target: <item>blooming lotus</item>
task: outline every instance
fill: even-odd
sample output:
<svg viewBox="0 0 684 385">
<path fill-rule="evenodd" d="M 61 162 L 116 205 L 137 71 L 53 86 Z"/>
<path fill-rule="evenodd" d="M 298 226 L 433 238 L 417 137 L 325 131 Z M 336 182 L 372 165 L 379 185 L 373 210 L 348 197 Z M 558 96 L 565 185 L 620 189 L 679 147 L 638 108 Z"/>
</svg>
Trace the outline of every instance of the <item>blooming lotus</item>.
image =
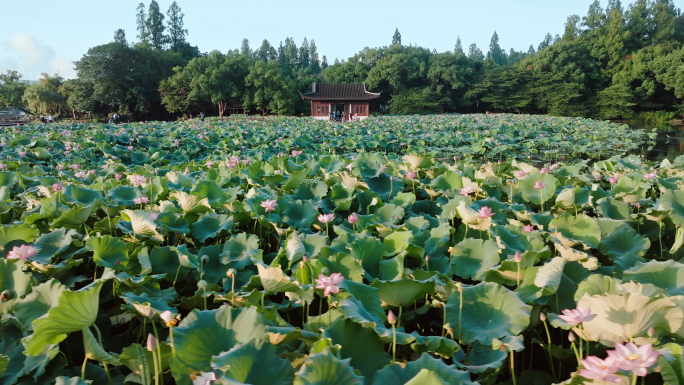
<svg viewBox="0 0 684 385">
<path fill-rule="evenodd" d="M 329 213 L 331 214 L 322 214 L 318 216 L 318 219 L 321 223 L 326 224 L 333 221 L 335 216 L 333 213 Z"/>
<path fill-rule="evenodd" d="M 265 209 L 265 212 L 275 211 L 277 206 L 278 206 L 276 200 L 274 200 L 270 199 L 272 200 L 266 200 L 261 202 L 260 205 L 262 207 Z"/>
<path fill-rule="evenodd" d="M 610 177 L 609 179 L 609 183 L 614 184 L 618 182 L 616 181 L 618 181 L 616 177 Z"/>
<path fill-rule="evenodd" d="M 341 284 L 344 280 L 344 277 L 339 273 L 333 273 L 328 277 L 322 274 L 319 275 L 319 278 L 314 280 L 317 284 L 316 289 L 324 289 L 324 296 L 328 296 L 330 293 L 339 294 L 339 288 L 337 285 Z"/>
<path fill-rule="evenodd" d="M 488 206 L 483 206 L 478 212 L 480 216 L 481 219 L 485 219 L 491 217 L 495 215 L 492 211 Z"/>
<path fill-rule="evenodd" d="M 459 194 L 467 197 L 471 194 L 475 192 L 472 186 L 466 186 L 462 188 L 461 188 L 459 192 Z"/>
<path fill-rule="evenodd" d="M 615 374 L 618 369 L 618 364 L 613 358 L 609 357 L 604 360 L 594 356 L 590 356 L 580 361 L 583 367 L 578 373 L 582 377 L 593 380 L 605 381 L 618 384 L 622 383 L 621 378 Z"/>
<path fill-rule="evenodd" d="M 190 376 L 193 382 L 193 385 L 210 385 L 210 383 L 217 380 L 215 373 L 211 372 L 201 372 L 198 374 L 193 374 Z"/>
<path fill-rule="evenodd" d="M 84 171 L 80 171 L 74 174 L 74 176 L 78 178 L 85 178 L 88 174 L 88 172 Z"/>
<path fill-rule="evenodd" d="M 648 369 L 655 364 L 660 354 L 658 350 L 653 350 L 652 344 L 647 344 L 640 346 L 638 346 L 630 341 L 624 345 L 617 343 L 614 344 L 615 350 L 608 351 L 609 358 L 614 359 L 620 369 L 633 372 L 635 375 L 643 377 L 647 375 Z"/>
<path fill-rule="evenodd" d="M 646 174 L 645 173 L 644 178 L 648 180 L 653 179 L 655 179 L 657 177 L 657 173 L 654 171 L 651 173 Z"/>
<path fill-rule="evenodd" d="M 525 176 L 526 174 L 526 172 L 522 170 L 521 169 L 518 173 L 518 177 L 522 177 L 521 178 Z"/>
<path fill-rule="evenodd" d="M 417 174 L 415 172 L 411 171 L 407 173 L 406 176 L 407 179 L 412 180 L 415 178 L 416 178 Z"/>
<path fill-rule="evenodd" d="M 30 245 L 23 245 L 19 246 L 14 246 L 12 250 L 7 254 L 6 259 L 19 259 L 25 262 L 27 261 L 38 253 L 38 250 L 34 247 Z"/>
<path fill-rule="evenodd" d="M 541 174 L 545 174 L 549 172 L 549 170 L 545 167 L 543 167 L 540 171 Z"/>
<path fill-rule="evenodd" d="M 545 187 L 546 187 L 546 183 L 545 185 L 541 180 L 539 180 L 535 182 L 534 187 L 536 190 L 540 190 Z"/>
<path fill-rule="evenodd" d="M 137 197 L 133 199 L 134 203 L 137 204 L 145 204 L 149 203 L 149 198 L 146 196 L 140 196 L 142 197 Z"/>
<path fill-rule="evenodd" d="M 524 226 L 524 231 L 525 233 L 529 233 L 535 230 L 534 226 L 530 224 Z"/>
<path fill-rule="evenodd" d="M 292 151 L 292 156 L 294 157 L 298 157 L 296 156 L 303 154 L 303 151 L 295 150 Z"/>
<path fill-rule="evenodd" d="M 155 212 L 152 212 L 148 214 L 149 218 L 153 220 L 154 221 L 156 221 L 158 219 L 159 213 Z"/>
<path fill-rule="evenodd" d="M 170 311 L 166 310 L 160 314 L 160 318 L 164 321 L 168 328 L 169 327 L 174 326 L 177 322 L 176 316 L 172 313 Z"/>
<path fill-rule="evenodd" d="M 593 320 L 596 316 L 596 314 L 592 314 L 589 306 L 586 310 L 579 306 L 575 309 L 564 309 L 562 315 L 559 315 L 559 319 L 560 318 L 570 325 L 575 326 L 579 324 Z"/>
<path fill-rule="evenodd" d="M 356 214 L 350 214 L 348 218 L 348 222 L 352 224 L 358 222 L 358 215 Z"/>
<path fill-rule="evenodd" d="M 54 183 L 52 186 L 53 193 L 54 192 L 61 191 L 63 189 L 63 185 L 60 183 Z"/>
<path fill-rule="evenodd" d="M 147 180 L 147 179 L 145 176 L 139 175 L 136 174 L 131 177 L 131 183 L 135 186 L 143 186 L 146 184 Z"/>
<path fill-rule="evenodd" d="M 115 179 L 118 180 L 120 180 L 121 179 L 123 175 L 119 173 L 116 173 L 115 175 Z"/>
<path fill-rule="evenodd" d="M 206 163 L 207 167 L 211 167 L 216 163 L 213 161 L 207 161 Z"/>
</svg>

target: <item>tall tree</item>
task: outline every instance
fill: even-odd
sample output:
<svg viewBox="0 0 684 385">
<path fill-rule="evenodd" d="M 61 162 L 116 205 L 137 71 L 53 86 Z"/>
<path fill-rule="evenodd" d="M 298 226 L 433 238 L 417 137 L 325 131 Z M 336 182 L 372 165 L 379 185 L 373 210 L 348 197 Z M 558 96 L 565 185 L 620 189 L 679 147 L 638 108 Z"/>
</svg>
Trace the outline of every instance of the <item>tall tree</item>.
<svg viewBox="0 0 684 385">
<path fill-rule="evenodd" d="M 606 17 L 610 18 L 613 11 L 617 10 L 621 13 L 623 13 L 623 8 L 621 2 L 621 0 L 608 0 L 608 2 L 605 13 L 606 13 Z"/>
<path fill-rule="evenodd" d="M 454 52 L 455 54 L 459 54 L 464 55 L 464 53 L 460 37 L 461 36 L 457 36 L 457 40 L 455 45 Z"/>
<path fill-rule="evenodd" d="M 322 57 L 321 65 L 321 69 L 324 70 L 329 66 L 327 60 L 327 58 L 324 54 Z"/>
<path fill-rule="evenodd" d="M 19 72 L 7 70 L 6 74 L 0 74 L 0 107 L 23 107 L 24 105 L 22 98 L 27 87 L 28 87 L 28 83 L 21 80 L 22 76 Z"/>
<path fill-rule="evenodd" d="M 265 116 L 267 113 L 281 115 L 291 114 L 294 110 L 294 94 L 292 90 L 293 85 L 287 77 L 283 75 L 277 63 L 273 62 L 267 63 L 259 59 L 251 68 L 248 75 L 244 79 L 245 85 L 249 88 L 243 100 L 246 107 L 252 107 L 257 109 Z"/>
<path fill-rule="evenodd" d="M 310 66 L 310 56 L 309 45 L 308 41 L 305 37 L 299 49 L 298 55 L 299 59 L 298 65 L 300 69 L 308 69 Z"/>
<path fill-rule="evenodd" d="M 309 45 L 310 63 L 310 68 L 313 74 L 319 74 L 321 71 L 321 65 L 318 52 L 317 53 L 317 48 L 315 44 L 315 41 L 312 39 Z"/>
<path fill-rule="evenodd" d="M 580 17 L 577 15 L 572 15 L 568 17 L 565 26 L 565 30 L 562 39 L 571 40 L 579 36 L 580 31 L 579 27 Z"/>
<path fill-rule="evenodd" d="M 652 15 L 653 13 L 654 27 L 652 35 L 651 44 L 656 45 L 672 41 L 675 37 L 675 31 L 677 20 L 679 14 L 678 10 L 673 4 L 672 0 L 656 0 L 653 6 Z"/>
<path fill-rule="evenodd" d="M 126 38 L 125 31 L 122 29 L 118 29 L 115 31 L 114 38 L 114 42 L 120 43 L 126 45 L 128 45 L 127 39 Z"/>
<path fill-rule="evenodd" d="M 505 52 L 499 45 L 499 39 L 498 35 L 495 30 L 490 41 L 489 51 L 487 56 L 492 58 L 496 64 L 501 65 L 506 65 L 507 60 Z"/>
<path fill-rule="evenodd" d="M 468 58 L 474 61 L 483 61 L 484 59 L 484 55 L 480 49 L 478 48 L 476 44 L 471 44 L 469 47 L 469 51 Z"/>
<path fill-rule="evenodd" d="M 651 9 L 649 0 L 637 0 L 631 4 L 626 15 L 626 30 L 628 33 L 625 43 L 625 47 L 628 52 L 635 52 L 648 45 L 649 45 L 651 36 L 654 27 L 653 20 L 651 16 Z"/>
<path fill-rule="evenodd" d="M 268 41 L 268 40 L 264 39 L 260 47 L 256 53 L 256 59 L 259 60 L 268 61 L 277 59 L 277 53 Z"/>
<path fill-rule="evenodd" d="M 148 15 L 145 24 L 149 38 L 149 43 L 151 47 L 160 50 L 164 49 L 168 39 L 165 34 L 164 17 L 163 13 L 160 10 L 159 5 L 156 0 L 152 0 L 148 8 Z"/>
<path fill-rule="evenodd" d="M 250 45 L 250 43 L 248 39 L 244 38 L 242 41 L 240 50 L 240 54 L 248 58 L 252 58 L 252 51 Z"/>
<path fill-rule="evenodd" d="M 398 30 L 398 28 L 396 28 L 392 40 L 392 45 L 396 45 L 395 44 L 401 45 L 401 35 Z"/>
<path fill-rule="evenodd" d="M 188 34 L 188 30 L 184 28 L 184 20 L 183 22 L 184 15 L 181 10 L 176 1 L 174 1 L 169 8 L 167 12 L 168 19 L 167 23 L 168 31 L 168 41 L 170 45 L 170 49 L 175 52 L 181 52 L 186 42 L 186 37 Z"/>
<path fill-rule="evenodd" d="M 58 91 L 60 87 L 64 82 L 64 79 L 57 75 L 51 77 L 46 73 L 42 73 L 38 83 L 30 85 L 26 90 L 22 98 L 26 106 L 33 111 L 48 115 L 57 115 L 66 109 L 67 105 L 66 97 Z"/>
<path fill-rule="evenodd" d="M 141 44 L 147 44 L 148 40 L 149 32 L 147 28 L 147 17 L 145 5 L 141 2 L 136 9 L 136 22 L 138 34 L 137 38 L 138 38 Z"/>
<path fill-rule="evenodd" d="M 530 46 L 527 53 L 530 56 L 534 56 L 536 55 L 536 51 L 533 45 L 530 45 Z"/>
<path fill-rule="evenodd" d="M 599 0 L 595 0 L 590 6 L 588 11 L 587 16 L 583 17 L 583 25 L 589 30 L 594 30 L 600 28 L 603 24 L 605 17 L 603 13 L 603 9 L 601 8 Z"/>
<path fill-rule="evenodd" d="M 538 45 L 537 52 L 541 52 L 544 49 L 552 45 L 553 43 L 553 39 L 551 34 L 549 33 L 548 32 L 545 36 L 544 40 Z"/>
<path fill-rule="evenodd" d="M 95 111 L 96 106 L 96 102 L 93 98 L 93 83 L 76 78 L 68 80 L 59 87 L 59 93 L 63 94 L 66 98 L 66 102 L 72 113 L 72 116 L 75 120 L 79 114 L 90 114 Z"/>
</svg>

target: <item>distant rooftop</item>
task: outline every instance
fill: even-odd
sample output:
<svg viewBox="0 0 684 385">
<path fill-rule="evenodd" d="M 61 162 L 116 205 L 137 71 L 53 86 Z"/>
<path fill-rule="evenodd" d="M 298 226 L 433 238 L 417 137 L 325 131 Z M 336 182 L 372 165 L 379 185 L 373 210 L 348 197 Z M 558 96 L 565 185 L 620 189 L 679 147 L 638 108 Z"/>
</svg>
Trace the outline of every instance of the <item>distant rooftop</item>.
<svg viewBox="0 0 684 385">
<path fill-rule="evenodd" d="M 372 93 L 367 91 L 364 83 L 350 84 L 318 84 L 314 83 L 312 87 L 312 92 L 306 93 L 301 93 L 302 99 L 311 101 L 314 100 L 328 100 L 332 101 L 337 100 L 372 100 L 380 97 L 380 93 Z"/>
</svg>

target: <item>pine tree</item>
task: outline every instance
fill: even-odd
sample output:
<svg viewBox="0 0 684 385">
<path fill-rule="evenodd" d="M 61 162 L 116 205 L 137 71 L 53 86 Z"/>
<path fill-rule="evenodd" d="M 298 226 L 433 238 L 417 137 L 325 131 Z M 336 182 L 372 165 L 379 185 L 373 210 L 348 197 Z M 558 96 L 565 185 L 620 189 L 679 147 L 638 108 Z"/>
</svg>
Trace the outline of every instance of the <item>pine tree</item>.
<svg viewBox="0 0 684 385">
<path fill-rule="evenodd" d="M 490 41 L 488 57 L 490 57 L 499 65 L 506 65 L 507 60 L 506 59 L 506 55 L 502 48 L 500 47 L 499 42 L 499 38 L 497 32 L 495 31 Z"/>
<path fill-rule="evenodd" d="M 257 50 L 256 55 L 257 60 L 262 60 L 266 62 L 267 62 L 273 59 L 270 56 L 271 51 L 273 48 L 268 41 L 269 40 L 264 39 L 259 49 Z"/>
<path fill-rule="evenodd" d="M 298 64 L 298 51 L 297 47 L 292 38 L 287 38 L 285 41 L 284 54 L 285 52 L 285 64 L 293 68 L 297 68 Z"/>
<path fill-rule="evenodd" d="M 321 72 L 321 65 L 319 59 L 319 57 L 315 43 L 316 42 L 312 39 L 309 45 L 310 63 L 310 67 L 311 71 L 315 74 L 317 74 Z"/>
<path fill-rule="evenodd" d="M 456 44 L 454 49 L 454 53 L 458 55 L 459 54 L 464 55 L 464 51 L 463 50 L 461 40 L 459 35 L 457 38 Z"/>
<path fill-rule="evenodd" d="M 613 11 L 617 10 L 621 13 L 623 13 L 623 10 L 622 5 L 620 0 L 608 0 L 608 4 L 606 8 L 606 17 L 610 18 Z"/>
<path fill-rule="evenodd" d="M 327 68 L 328 66 L 327 58 L 324 54 L 322 57 L 321 65 L 321 69 L 323 70 Z"/>
<path fill-rule="evenodd" d="M 396 45 L 395 44 L 401 45 L 401 35 L 398 30 L 398 28 L 396 28 L 392 40 L 392 45 Z"/>
<path fill-rule="evenodd" d="M 164 49 L 167 39 L 164 33 L 165 29 L 164 22 L 164 15 L 160 10 L 159 5 L 156 0 L 152 0 L 148 8 L 148 16 L 145 23 L 149 36 L 149 42 L 152 47 L 159 50 Z"/>
<path fill-rule="evenodd" d="M 625 42 L 625 45 L 628 52 L 635 52 L 644 47 L 648 46 L 650 37 L 653 32 L 654 24 L 651 15 L 651 8 L 648 0 L 637 0 L 631 4 L 626 16 L 626 29 L 629 33 Z"/>
<path fill-rule="evenodd" d="M 653 5 L 652 15 L 653 13 L 654 27 L 651 42 L 652 45 L 658 45 L 663 44 L 672 40 L 675 38 L 675 28 L 678 15 L 678 11 L 671 0 L 657 0 Z"/>
<path fill-rule="evenodd" d="M 309 45 L 308 41 L 305 37 L 298 51 L 300 53 L 298 54 L 299 58 L 298 65 L 300 69 L 308 69 L 310 66 L 310 56 Z"/>
<path fill-rule="evenodd" d="M 530 46 L 527 53 L 530 56 L 536 56 L 536 52 L 534 47 L 535 46 L 531 45 Z"/>
<path fill-rule="evenodd" d="M 136 21 L 138 34 L 137 38 L 139 39 L 141 43 L 146 44 L 148 40 L 148 36 L 149 34 L 147 28 L 146 21 L 147 17 L 144 4 L 140 3 L 136 10 Z"/>
<path fill-rule="evenodd" d="M 251 58 L 252 54 L 250 44 L 248 39 L 245 38 L 242 40 L 240 52 L 241 54 L 242 55 L 246 57 Z"/>
<path fill-rule="evenodd" d="M 549 33 L 547 33 L 544 39 L 539 45 L 537 49 L 537 52 L 541 52 L 543 49 L 548 47 L 552 45 L 553 41 L 552 35 Z"/>
<path fill-rule="evenodd" d="M 183 28 L 184 24 L 183 19 L 184 15 L 175 0 L 169 8 L 167 12 L 168 20 L 167 27 L 168 25 L 168 38 L 171 50 L 175 52 L 179 52 L 183 44 L 186 44 L 186 35 L 188 34 L 188 30 Z"/>
<path fill-rule="evenodd" d="M 128 44 L 126 37 L 125 32 L 123 29 L 119 29 L 115 31 L 114 38 L 114 42 L 120 43 L 125 45 L 129 45 Z"/>
<path fill-rule="evenodd" d="M 572 15 L 568 17 L 565 27 L 565 31 L 562 40 L 572 40 L 579 36 L 580 31 L 578 25 L 580 21 L 580 17 L 577 15 Z"/>
<path fill-rule="evenodd" d="M 596 0 L 590 5 L 587 16 L 583 17 L 583 24 L 587 29 L 592 30 L 597 29 L 602 26 L 605 18 L 603 11 L 598 0 Z"/>
<path fill-rule="evenodd" d="M 482 61 L 484 60 L 484 56 L 482 52 L 477 46 L 476 44 L 471 44 L 469 47 L 469 52 L 468 56 L 471 60 L 476 61 Z"/>
</svg>

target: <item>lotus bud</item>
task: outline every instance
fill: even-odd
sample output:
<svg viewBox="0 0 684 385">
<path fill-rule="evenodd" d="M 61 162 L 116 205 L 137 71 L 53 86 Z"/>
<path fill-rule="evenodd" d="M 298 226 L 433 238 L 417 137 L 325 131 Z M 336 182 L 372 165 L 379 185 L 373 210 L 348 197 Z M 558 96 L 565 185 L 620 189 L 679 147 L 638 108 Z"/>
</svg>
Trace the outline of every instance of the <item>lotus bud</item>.
<svg viewBox="0 0 684 385">
<path fill-rule="evenodd" d="M 520 263 L 522 261 L 522 257 L 520 252 L 518 251 L 516 251 L 514 257 L 514 259 L 516 263 Z"/>
<path fill-rule="evenodd" d="M 568 338 L 569 342 L 574 343 L 576 339 L 575 335 L 572 331 L 570 332 L 569 333 Z"/>
<path fill-rule="evenodd" d="M 393 325 L 394 324 L 397 322 L 397 319 L 393 312 L 390 310 L 388 313 L 388 322 Z"/>
<path fill-rule="evenodd" d="M 424 257 L 425 261 L 429 261 L 430 258 L 429 255 L 427 255 Z"/>
<path fill-rule="evenodd" d="M 544 313 L 540 313 L 539 317 L 542 322 L 546 322 L 547 317 L 546 316 Z"/>
<path fill-rule="evenodd" d="M 147 342 L 146 347 L 148 351 L 152 352 L 156 350 L 157 346 L 157 340 L 153 334 L 149 333 L 147 338 Z"/>
<path fill-rule="evenodd" d="M 650 327 L 647 332 L 647 334 L 649 337 L 653 337 L 655 335 L 655 331 L 654 327 Z"/>
<path fill-rule="evenodd" d="M 166 322 L 168 323 L 174 319 L 175 319 L 174 314 L 167 310 L 160 314 L 160 318 Z"/>
<path fill-rule="evenodd" d="M 228 269 L 226 273 L 228 277 L 234 277 L 235 271 L 233 268 L 229 268 L 231 269 Z"/>
</svg>

